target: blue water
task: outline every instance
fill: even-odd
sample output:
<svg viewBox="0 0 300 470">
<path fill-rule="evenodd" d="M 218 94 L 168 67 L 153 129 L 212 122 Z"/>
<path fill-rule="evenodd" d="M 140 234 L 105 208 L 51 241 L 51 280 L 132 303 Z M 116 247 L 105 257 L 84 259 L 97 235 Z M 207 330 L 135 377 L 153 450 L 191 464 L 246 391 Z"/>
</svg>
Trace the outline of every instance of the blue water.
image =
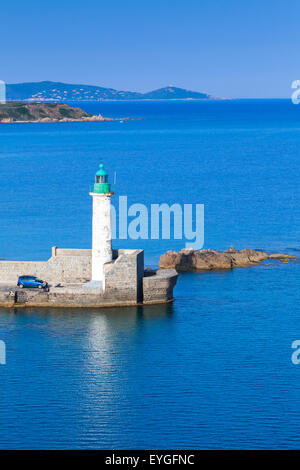
<svg viewBox="0 0 300 470">
<path fill-rule="evenodd" d="M 299 261 L 287 263 L 274 262 L 227 272 L 187 274 L 181 275 L 175 290 L 176 300 L 173 305 L 138 308 L 88 310 L 0 310 L 0 338 L 7 344 L 7 366 L 1 366 L 0 448 L 104 448 L 108 449 L 183 448 L 297 448 L 300 444 L 300 403 L 298 391 L 300 367 L 291 363 L 291 343 L 300 338 Z M 128 195 L 128 203 L 205 203 L 205 248 L 227 249 L 230 245 L 299 254 L 300 209 L 299 205 L 300 109 L 287 101 L 171 102 L 110 102 L 81 104 L 87 111 L 100 112 L 107 116 L 141 118 L 125 122 L 0 125 L 0 259 L 48 259 L 52 246 L 89 248 L 91 243 L 91 202 L 88 190 L 99 162 L 104 161 L 111 175 L 117 170 L 116 202 L 119 195 Z M 156 264 L 162 251 L 183 248 L 184 242 L 179 240 L 123 240 L 114 242 L 115 247 L 145 247 L 147 264 Z"/>
</svg>

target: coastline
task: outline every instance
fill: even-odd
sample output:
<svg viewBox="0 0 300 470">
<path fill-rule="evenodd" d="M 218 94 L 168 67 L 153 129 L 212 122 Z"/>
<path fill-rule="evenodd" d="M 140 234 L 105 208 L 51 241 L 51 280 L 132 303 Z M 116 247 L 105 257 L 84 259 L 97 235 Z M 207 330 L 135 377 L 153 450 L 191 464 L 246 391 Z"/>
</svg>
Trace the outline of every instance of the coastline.
<svg viewBox="0 0 300 470">
<path fill-rule="evenodd" d="M 58 103 L 34 102 L 27 103 L 19 102 L 15 103 L 10 102 L 0 105 L 0 124 L 19 123 L 44 123 L 67 122 L 92 122 L 115 121 L 126 121 L 131 119 L 128 117 L 119 117 L 121 118 L 106 117 L 101 114 L 88 113 L 77 106 L 73 107 L 66 103 Z"/>
<path fill-rule="evenodd" d="M 35 120 L 22 120 L 14 121 L 10 119 L 6 119 L 0 120 L 0 124 L 22 124 L 27 123 L 25 124 L 32 123 L 32 124 L 39 123 L 59 123 L 82 122 L 93 122 L 116 121 L 131 121 L 135 119 L 131 118 L 107 118 L 105 117 L 99 118 L 97 116 L 89 118 L 73 119 L 68 118 L 58 119 L 53 119 L 47 118 Z"/>
</svg>

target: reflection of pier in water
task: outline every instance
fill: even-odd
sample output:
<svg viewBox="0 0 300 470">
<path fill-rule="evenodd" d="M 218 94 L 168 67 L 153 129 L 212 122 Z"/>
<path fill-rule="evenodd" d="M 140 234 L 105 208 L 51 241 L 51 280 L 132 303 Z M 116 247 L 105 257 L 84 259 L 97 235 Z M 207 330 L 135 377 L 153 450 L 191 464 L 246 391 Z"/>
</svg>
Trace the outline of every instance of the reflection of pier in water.
<svg viewBox="0 0 300 470">
<path fill-rule="evenodd" d="M 41 325 L 39 332 L 40 341 L 46 345 L 51 344 L 51 338 L 55 337 L 57 346 L 63 351 L 67 347 L 71 338 L 72 350 L 79 352 L 72 358 L 76 363 L 78 368 L 84 370 L 84 374 L 88 373 L 93 379 L 102 383 L 106 393 L 114 391 L 110 389 L 113 384 L 115 394 L 118 381 L 117 377 L 125 363 L 131 360 L 135 354 L 140 354 L 140 349 L 153 329 L 161 332 L 166 331 L 166 336 L 169 331 L 175 309 L 174 303 L 130 307 L 120 308 L 84 309 L 72 308 L 61 309 L 55 308 L 20 308 L 10 311 L 10 324 L 13 329 L 13 322 L 16 326 L 22 321 L 30 320 L 37 325 Z M 67 353 L 65 357 L 66 363 L 71 360 Z M 8 311 L 0 308 L 0 314 Z M 94 386 L 84 382 L 86 387 Z M 51 356 L 51 350 L 47 353 Z"/>
<path fill-rule="evenodd" d="M 21 317 L 26 318 L 44 319 L 44 321 L 47 326 L 46 331 L 43 327 L 43 334 L 56 336 L 80 338 L 80 342 L 85 338 L 89 344 L 86 347 L 86 353 L 90 349 L 99 351 L 104 349 L 101 347 L 114 340 L 120 335 L 128 340 L 142 330 L 148 327 L 158 325 L 162 326 L 172 321 L 175 308 L 174 303 L 168 303 L 145 306 L 130 306 L 122 308 L 117 307 L 95 308 L 67 308 L 63 309 L 55 308 L 20 308 L 10 310 L 10 318 L 12 322 L 19 323 Z M 7 310 L 0 308 L 0 311 L 7 312 Z"/>
</svg>

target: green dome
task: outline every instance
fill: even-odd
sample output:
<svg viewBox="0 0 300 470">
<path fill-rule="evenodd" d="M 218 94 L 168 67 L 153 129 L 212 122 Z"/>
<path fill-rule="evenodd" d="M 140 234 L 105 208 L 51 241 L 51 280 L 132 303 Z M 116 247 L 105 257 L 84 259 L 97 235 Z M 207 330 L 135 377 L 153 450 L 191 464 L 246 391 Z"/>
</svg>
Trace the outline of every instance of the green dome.
<svg viewBox="0 0 300 470">
<path fill-rule="evenodd" d="M 96 173 L 96 176 L 106 176 L 108 175 L 106 171 L 104 169 L 104 165 L 102 163 L 99 165 L 99 169 Z"/>
<path fill-rule="evenodd" d="M 108 173 L 104 170 L 104 166 L 102 163 L 99 165 L 99 169 L 97 172 L 95 176 L 95 182 L 92 186 L 91 191 L 91 193 L 105 194 L 109 194 L 112 195 L 113 193 L 111 186 L 108 180 Z"/>
</svg>

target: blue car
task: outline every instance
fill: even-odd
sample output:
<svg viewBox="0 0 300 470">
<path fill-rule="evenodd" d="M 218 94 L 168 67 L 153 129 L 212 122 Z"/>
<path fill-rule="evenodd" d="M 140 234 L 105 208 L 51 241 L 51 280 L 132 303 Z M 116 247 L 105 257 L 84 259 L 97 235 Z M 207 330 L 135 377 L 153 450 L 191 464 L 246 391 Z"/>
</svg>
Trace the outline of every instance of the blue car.
<svg viewBox="0 0 300 470">
<path fill-rule="evenodd" d="M 18 279 L 17 286 L 21 287 L 19 288 L 28 287 L 38 288 L 40 289 L 48 287 L 48 286 L 47 282 L 41 280 L 34 276 L 20 276 Z"/>
</svg>

